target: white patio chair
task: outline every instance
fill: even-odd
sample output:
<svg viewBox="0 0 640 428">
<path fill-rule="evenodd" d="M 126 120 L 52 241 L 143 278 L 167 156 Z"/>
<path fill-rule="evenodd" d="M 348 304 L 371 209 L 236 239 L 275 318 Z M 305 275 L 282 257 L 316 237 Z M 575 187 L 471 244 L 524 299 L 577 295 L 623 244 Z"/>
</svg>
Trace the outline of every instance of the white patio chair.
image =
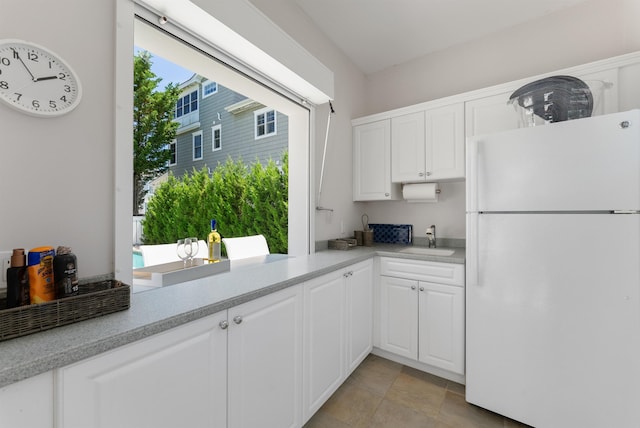
<svg viewBox="0 0 640 428">
<path fill-rule="evenodd" d="M 267 242 L 263 235 L 251 235 L 253 236 L 248 236 L 232 238 L 223 238 L 222 241 L 225 245 L 227 256 L 229 260 L 240 259 L 266 255 L 270 254 Z"/>
</svg>

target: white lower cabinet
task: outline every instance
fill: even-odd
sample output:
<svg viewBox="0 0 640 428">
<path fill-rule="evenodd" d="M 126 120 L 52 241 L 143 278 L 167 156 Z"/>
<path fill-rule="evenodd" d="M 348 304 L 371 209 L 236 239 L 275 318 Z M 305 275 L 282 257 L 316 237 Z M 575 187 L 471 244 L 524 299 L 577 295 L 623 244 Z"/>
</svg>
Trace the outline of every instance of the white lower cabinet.
<svg viewBox="0 0 640 428">
<path fill-rule="evenodd" d="M 302 286 L 293 286 L 283 290 L 229 309 L 228 366 L 228 427 L 233 428 L 275 427 L 292 428 L 301 426 L 302 354 Z"/>
<path fill-rule="evenodd" d="M 57 426 L 68 428 L 187 427 L 252 427 L 261 426 L 300 427 L 301 412 L 302 286 L 294 286 L 286 289 L 105 353 L 58 370 L 58 399 Z"/>
<path fill-rule="evenodd" d="M 380 317 L 380 348 L 391 353 L 458 374 L 464 374 L 464 265 L 389 258 L 380 258 L 381 264 L 379 311 Z"/>
<path fill-rule="evenodd" d="M 57 426 L 68 428 L 98 427 L 103 428 L 152 427 L 156 428 L 184 426 L 203 427 L 226 426 L 226 369 L 227 347 L 226 331 L 219 329 L 218 324 L 226 319 L 226 311 L 193 322 L 116 349 L 58 370 L 58 401 Z"/>
<path fill-rule="evenodd" d="M 53 372 L 49 371 L 0 388 L 0 427 L 15 428 L 53 428 Z"/>
<path fill-rule="evenodd" d="M 335 391 L 368 354 L 372 348 L 372 261 L 368 260 L 317 278 L 305 283 L 304 323 L 305 327 L 304 341 L 303 408 L 303 422 L 307 421 Z"/>
</svg>

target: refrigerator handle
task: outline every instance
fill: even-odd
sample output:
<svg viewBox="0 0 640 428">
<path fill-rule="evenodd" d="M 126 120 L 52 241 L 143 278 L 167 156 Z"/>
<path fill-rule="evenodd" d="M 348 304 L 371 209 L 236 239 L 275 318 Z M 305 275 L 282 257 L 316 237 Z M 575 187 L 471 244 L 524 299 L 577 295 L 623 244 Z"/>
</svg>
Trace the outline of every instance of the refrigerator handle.
<svg viewBox="0 0 640 428">
<path fill-rule="evenodd" d="M 466 286 L 478 286 L 479 284 L 478 277 L 479 279 L 479 253 L 478 228 L 479 214 L 475 212 L 467 213 L 467 237 L 466 248 L 467 246 L 466 255 Z"/>
<path fill-rule="evenodd" d="M 478 158 L 478 141 L 470 138 L 467 142 L 466 155 L 467 153 L 466 166 L 466 181 L 467 185 L 466 198 L 466 208 L 467 212 L 476 212 L 478 209 L 478 178 L 477 173 L 479 156 Z"/>
</svg>

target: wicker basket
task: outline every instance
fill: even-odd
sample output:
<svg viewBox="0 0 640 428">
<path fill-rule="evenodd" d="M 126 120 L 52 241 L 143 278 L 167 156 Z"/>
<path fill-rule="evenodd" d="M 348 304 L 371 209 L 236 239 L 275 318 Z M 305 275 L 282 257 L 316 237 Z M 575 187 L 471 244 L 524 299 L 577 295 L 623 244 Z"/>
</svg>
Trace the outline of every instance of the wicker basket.
<svg viewBox="0 0 640 428">
<path fill-rule="evenodd" d="M 0 341 L 14 338 L 81 321 L 130 308 L 130 286 L 116 280 L 107 280 L 93 283 L 81 284 L 79 295 L 40 304 L 36 304 L 8 309 L 0 310 Z M 6 303 L 3 298 L 0 302 L 0 307 L 6 307 Z"/>
<path fill-rule="evenodd" d="M 328 241 L 328 249 L 347 250 L 356 247 L 357 243 L 356 239 L 352 238 L 344 238 L 340 239 L 332 239 Z"/>
</svg>

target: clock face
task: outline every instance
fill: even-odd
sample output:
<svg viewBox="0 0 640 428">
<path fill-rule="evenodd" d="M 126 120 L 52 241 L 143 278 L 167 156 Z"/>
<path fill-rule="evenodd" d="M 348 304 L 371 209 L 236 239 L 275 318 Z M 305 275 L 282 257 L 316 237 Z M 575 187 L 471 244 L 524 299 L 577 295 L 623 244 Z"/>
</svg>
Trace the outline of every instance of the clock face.
<svg viewBox="0 0 640 428">
<path fill-rule="evenodd" d="M 75 108 L 80 101 L 82 92 L 79 80 L 69 65 L 64 62 L 59 56 L 45 48 L 35 44 L 19 40 L 0 40 L 0 100 L 19 111 L 35 116 L 46 117 L 58 116 L 69 112 Z"/>
</svg>

